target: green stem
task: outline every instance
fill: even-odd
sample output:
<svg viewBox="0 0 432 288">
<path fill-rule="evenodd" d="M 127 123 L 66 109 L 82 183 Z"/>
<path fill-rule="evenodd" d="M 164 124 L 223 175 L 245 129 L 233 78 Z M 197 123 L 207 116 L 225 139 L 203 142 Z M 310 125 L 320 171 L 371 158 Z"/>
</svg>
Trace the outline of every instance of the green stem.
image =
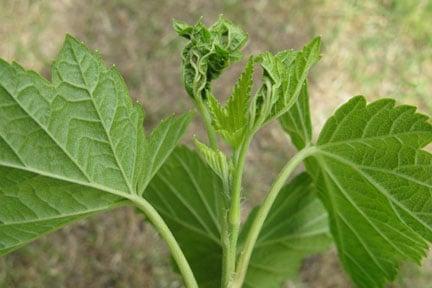
<svg viewBox="0 0 432 288">
<path fill-rule="evenodd" d="M 222 257 L 222 271 L 221 288 L 226 287 L 230 278 L 227 272 L 227 264 L 229 261 L 228 253 L 229 247 L 229 235 L 228 214 L 228 210 L 224 208 L 223 212 L 221 216 L 222 229 L 221 233 Z M 228 175 L 228 179 L 224 179 L 223 184 L 225 196 L 230 194 L 230 181 Z M 228 207 L 228 201 L 224 200 L 224 207 Z"/>
<path fill-rule="evenodd" d="M 143 198 L 138 196 L 132 197 L 129 199 L 143 212 L 166 242 L 170 250 L 172 256 L 177 264 L 184 281 L 187 288 L 199 288 L 189 264 L 182 251 L 174 236 L 167 225 L 159 214 L 152 205 Z"/>
<path fill-rule="evenodd" d="M 228 272 L 227 268 L 228 268 L 230 260 L 229 254 L 230 256 L 229 249 L 230 245 L 229 244 L 229 227 L 227 219 L 227 214 L 224 215 L 223 227 L 221 236 L 222 250 L 223 253 L 222 258 L 222 271 L 221 288 L 227 287 L 228 284 L 231 278 L 231 273 L 232 273 L 235 268 L 234 264 L 234 268 L 231 268 L 232 271 Z"/>
<path fill-rule="evenodd" d="M 235 153 L 235 168 L 233 172 L 231 198 L 231 205 L 228 214 L 228 229 L 227 233 L 228 241 L 225 253 L 225 258 L 224 269 L 225 274 L 224 277 L 225 282 L 224 284 L 226 288 L 230 286 L 234 276 L 237 254 L 237 245 L 241 220 L 241 193 L 242 179 L 246 157 L 253 134 L 246 137 L 237 153 Z"/>
<path fill-rule="evenodd" d="M 199 96 L 197 96 L 195 102 L 204 122 L 205 128 L 206 129 L 209 141 L 209 144 L 212 149 L 217 149 L 217 142 L 216 133 L 211 123 L 211 117 L 209 112 L 206 106 L 205 105 L 204 100 Z"/>
<path fill-rule="evenodd" d="M 241 288 L 243 284 L 254 247 L 260 232 L 274 202 L 287 179 L 299 164 L 301 164 L 303 160 L 315 152 L 315 147 L 306 147 L 299 152 L 284 166 L 271 188 L 268 194 L 259 209 L 247 236 L 243 250 L 240 254 L 235 276 L 231 288 Z"/>
</svg>

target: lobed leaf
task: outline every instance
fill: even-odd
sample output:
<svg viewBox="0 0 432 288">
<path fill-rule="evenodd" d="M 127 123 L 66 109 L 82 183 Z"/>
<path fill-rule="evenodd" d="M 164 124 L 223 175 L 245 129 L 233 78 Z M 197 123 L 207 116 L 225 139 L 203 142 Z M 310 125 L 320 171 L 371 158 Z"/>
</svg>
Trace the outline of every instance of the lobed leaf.
<svg viewBox="0 0 432 288">
<path fill-rule="evenodd" d="M 52 83 L 46 80 L 34 72 L 25 70 L 15 63 L 10 64 L 0 59 L 0 247 L 0 254 L 7 253 L 44 234 L 85 216 L 117 206 L 125 200 L 141 195 L 149 180 L 174 148 L 189 121 L 189 116 L 168 119 L 147 140 L 144 135 L 142 108 L 138 105 L 133 105 L 124 82 L 116 68 L 106 69 L 100 57 L 68 35 L 52 69 Z"/>
<path fill-rule="evenodd" d="M 432 141 L 432 126 L 426 116 L 416 113 L 413 106 L 395 106 L 395 101 L 387 99 L 380 100 L 367 104 L 363 97 L 355 97 L 342 107 L 328 120 L 321 133 L 317 145 L 318 151 L 309 164 L 319 190 L 319 195 L 330 215 L 331 230 L 338 248 L 339 254 L 345 268 L 359 287 L 384 287 L 385 283 L 394 279 L 401 261 L 413 261 L 419 263 L 426 253 L 432 237 L 432 155 L 421 149 Z"/>
<path fill-rule="evenodd" d="M 142 160 L 142 164 L 145 168 L 145 172 L 138 182 L 139 193 L 141 196 L 151 180 L 172 152 L 185 132 L 188 125 L 192 118 L 190 113 L 187 113 L 180 116 L 172 116 L 165 119 L 155 128 L 153 130 L 144 144 L 145 150 L 144 156 Z"/>
</svg>

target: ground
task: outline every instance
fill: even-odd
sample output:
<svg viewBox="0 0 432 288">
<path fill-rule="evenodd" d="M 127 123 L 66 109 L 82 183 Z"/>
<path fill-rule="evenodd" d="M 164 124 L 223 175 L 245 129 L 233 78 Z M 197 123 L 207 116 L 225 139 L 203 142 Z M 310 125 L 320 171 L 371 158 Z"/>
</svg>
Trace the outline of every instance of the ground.
<svg viewBox="0 0 432 288">
<path fill-rule="evenodd" d="M 206 23 L 211 23 L 221 14 L 241 25 L 250 34 L 246 53 L 256 53 L 266 50 L 276 51 L 289 48 L 299 48 L 315 35 L 321 35 L 323 42 L 323 58 L 312 72 L 310 93 L 316 133 L 333 110 L 351 96 L 361 94 L 370 99 L 388 96 L 398 98 L 401 102 L 419 106 L 422 111 L 430 114 L 432 109 L 432 19 L 432 2 L 427 0 L 420 1 L 400 0 L 361 1 L 327 0 L 290 1 L 274 0 L 243 1 L 231 0 L 220 1 L 120 0 L 75 1 L 69 0 L 0 0 L 0 57 L 18 62 L 49 77 L 49 65 L 61 45 L 65 33 L 70 33 L 101 53 L 108 64 L 115 64 L 124 75 L 133 97 L 142 103 L 146 112 L 146 126 L 149 130 L 166 115 L 192 108 L 190 101 L 183 90 L 180 79 L 180 52 L 184 42 L 176 36 L 171 27 L 172 18 L 195 22 L 201 15 Z M 0 287 L 162 287 L 181 287 L 181 280 L 170 270 L 170 259 L 168 253 L 156 234 L 132 209 L 123 209 L 80 222 L 45 237 L 18 251 L 0 259 Z M 276 124 L 262 131 L 253 143 L 247 166 L 245 207 L 249 207 L 260 199 L 278 170 L 293 151 L 287 139 Z M 332 251 L 306 259 L 299 279 L 289 282 L 286 287 L 340 288 L 351 287 L 339 265 L 336 252 Z M 392 287 L 432 288 L 432 258 L 425 260 L 422 268 L 412 265 L 403 266 L 401 275 Z M 216 84 L 216 95 L 223 98 L 229 94 L 235 77 L 242 68 L 243 62 L 235 65 Z M 185 143 L 194 133 L 202 135 L 201 125 L 196 120 L 190 128 Z"/>
</svg>

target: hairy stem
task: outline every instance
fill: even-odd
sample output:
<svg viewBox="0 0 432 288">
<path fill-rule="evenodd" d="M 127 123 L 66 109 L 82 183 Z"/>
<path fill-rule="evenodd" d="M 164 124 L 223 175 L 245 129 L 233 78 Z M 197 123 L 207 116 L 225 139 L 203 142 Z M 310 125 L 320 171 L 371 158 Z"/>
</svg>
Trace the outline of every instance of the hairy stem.
<svg viewBox="0 0 432 288">
<path fill-rule="evenodd" d="M 227 208 L 222 215 L 221 223 L 222 223 L 221 239 L 222 251 L 222 261 L 221 265 L 222 271 L 221 288 L 227 287 L 230 278 L 227 271 L 227 264 L 229 261 L 228 253 L 229 249 L 229 235 L 228 212 Z M 228 176 L 228 179 L 224 179 L 224 191 L 225 195 L 230 195 L 230 181 Z M 228 207 L 228 201 L 225 202 L 226 207 Z M 231 268 L 234 270 L 236 267 Z"/>
<path fill-rule="evenodd" d="M 235 153 L 235 167 L 233 173 L 232 180 L 231 205 L 228 214 L 228 236 L 227 251 L 225 251 L 226 262 L 224 263 L 225 267 L 224 272 L 225 288 L 230 286 L 234 276 L 237 254 L 237 245 L 240 227 L 241 217 L 241 194 L 242 178 L 244 170 L 245 161 L 249 146 L 252 139 L 252 134 L 246 137 L 237 153 Z"/>
<path fill-rule="evenodd" d="M 247 236 L 243 250 L 240 254 L 235 276 L 231 288 L 241 288 L 243 284 L 246 274 L 251 256 L 256 242 L 263 225 L 269 213 L 272 206 L 285 182 L 298 165 L 302 163 L 303 160 L 315 152 L 315 147 L 311 147 L 309 146 L 297 153 L 283 168 L 276 179 L 262 204 L 259 209 Z"/>
<path fill-rule="evenodd" d="M 198 285 L 189 264 L 182 251 L 174 236 L 167 225 L 159 214 L 152 205 L 143 198 L 141 197 L 137 196 L 135 197 L 131 197 L 131 201 L 142 211 L 154 226 L 158 232 L 166 242 L 170 250 L 171 254 L 175 261 L 179 269 L 184 281 L 187 288 L 198 288 Z"/>
<path fill-rule="evenodd" d="M 204 122 L 205 128 L 207 132 L 209 142 L 209 146 L 213 149 L 217 149 L 217 142 L 216 133 L 211 123 L 211 117 L 209 112 L 206 106 L 205 105 L 204 100 L 200 97 L 202 96 L 197 96 L 195 102 L 199 111 Z"/>
<path fill-rule="evenodd" d="M 222 252 L 223 252 L 222 259 L 222 271 L 221 288 L 223 288 L 227 287 L 231 278 L 231 274 L 234 270 L 235 269 L 235 265 L 229 264 L 231 260 L 229 255 L 230 247 L 229 227 L 227 218 L 227 214 L 224 215 L 225 218 L 223 222 L 222 230 L 221 234 Z M 230 271 L 228 271 L 228 268 L 230 268 Z"/>
</svg>

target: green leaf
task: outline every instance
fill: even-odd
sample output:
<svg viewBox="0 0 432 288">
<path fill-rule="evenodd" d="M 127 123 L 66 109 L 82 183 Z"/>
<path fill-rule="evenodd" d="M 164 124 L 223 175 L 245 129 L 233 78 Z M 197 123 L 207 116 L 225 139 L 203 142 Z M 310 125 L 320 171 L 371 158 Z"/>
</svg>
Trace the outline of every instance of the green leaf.
<svg viewBox="0 0 432 288">
<path fill-rule="evenodd" d="M 144 158 L 142 161 L 145 168 L 145 175 L 138 180 L 138 187 L 142 187 L 138 194 L 142 195 L 145 189 L 150 181 L 177 145 L 180 139 L 186 131 L 186 129 L 192 118 L 190 113 L 187 113 L 180 116 L 172 116 L 165 119 L 153 130 L 144 144 L 145 148 Z"/>
<path fill-rule="evenodd" d="M 225 214 L 224 190 L 221 180 L 200 158 L 197 154 L 185 147 L 178 147 L 171 155 L 151 182 L 143 196 L 157 209 L 174 235 L 189 262 L 200 287 L 207 288 L 220 288 L 222 249 L 220 238 L 223 218 Z"/>
<path fill-rule="evenodd" d="M 432 127 L 427 116 L 415 113 L 415 108 L 410 106 L 396 106 L 393 100 L 386 99 L 373 102 L 368 105 L 363 97 L 355 97 L 336 111 L 334 116 L 328 120 L 320 135 L 317 146 L 318 151 L 308 165 L 313 167 L 316 184 L 319 189 L 319 195 L 330 215 L 331 230 L 338 248 L 340 257 L 346 270 L 359 287 L 384 287 L 385 283 L 394 279 L 401 262 L 412 261 L 419 263 L 426 253 L 432 237 L 432 155 L 421 149 L 432 141 Z"/>
<path fill-rule="evenodd" d="M 298 99 L 294 105 L 284 114 L 279 118 L 282 128 L 289 134 L 293 143 L 299 150 L 303 148 L 311 142 L 312 134 L 312 128 L 309 105 L 309 98 L 307 86 L 307 82 L 302 88 L 301 92 Z"/>
<path fill-rule="evenodd" d="M 202 143 L 196 139 L 193 140 L 201 157 L 209 166 L 221 179 L 224 183 L 225 187 L 228 187 L 229 182 L 230 178 L 231 163 L 227 160 L 226 156 L 223 152 L 218 149 L 217 150 L 213 149 Z"/>
<path fill-rule="evenodd" d="M 44 234 L 85 216 L 117 206 L 123 200 L 142 194 L 148 181 L 140 180 L 151 178 L 174 147 L 189 121 L 190 116 L 168 119 L 152 134 L 149 140 L 145 139 L 143 126 L 143 113 L 140 105 L 133 105 L 122 78 L 115 68 L 107 69 L 98 56 L 72 37 L 67 36 L 59 55 L 53 66 L 51 83 L 34 72 L 25 70 L 17 64 L 9 64 L 0 59 L 0 254 L 4 254 Z"/>
<path fill-rule="evenodd" d="M 67 181 L 58 180 L 17 169 L 13 169 L 2 164 L 0 168 L 0 255 L 6 254 L 49 232 L 57 229 L 67 224 L 93 214 L 111 209 L 123 204 L 122 197 L 93 188 Z"/>
<path fill-rule="evenodd" d="M 255 122 L 259 125 L 278 118 L 289 110 L 297 101 L 300 95 L 308 75 L 310 69 L 320 58 L 320 52 L 321 40 L 317 36 L 300 51 L 284 51 L 274 55 L 268 52 L 262 54 L 258 58 L 264 71 L 263 80 L 263 85 L 256 99 L 256 103 Z"/>
<path fill-rule="evenodd" d="M 213 124 L 218 132 L 234 147 L 238 147 L 241 143 L 245 132 L 248 127 L 249 119 L 249 104 L 251 96 L 252 80 L 254 69 L 254 62 L 253 58 L 250 58 L 244 70 L 236 84 L 232 94 L 228 100 L 227 104 L 223 107 L 212 94 L 209 95 L 209 109 L 212 115 Z"/>
<path fill-rule="evenodd" d="M 241 59 L 242 55 L 240 51 L 246 43 L 247 39 L 247 34 L 241 29 L 223 17 L 220 17 L 217 22 L 208 28 L 200 21 L 196 25 L 191 25 L 178 21 L 174 21 L 174 28 L 179 35 L 189 40 L 182 53 L 182 72 L 184 85 L 189 95 L 193 98 L 198 96 L 206 98 L 210 88 L 210 82 L 219 77 L 223 70 L 228 67 L 232 63 Z"/>
<path fill-rule="evenodd" d="M 328 225 L 328 217 L 326 212 L 316 195 L 310 177 L 305 173 L 301 173 L 281 190 L 269 215 L 265 222 L 254 249 L 246 277 L 244 287 L 279 288 L 286 279 L 296 278 L 302 262 L 305 257 L 324 250 L 332 243 Z M 257 208 L 255 208 L 249 217 L 241 235 L 244 237 L 254 217 Z"/>
</svg>

